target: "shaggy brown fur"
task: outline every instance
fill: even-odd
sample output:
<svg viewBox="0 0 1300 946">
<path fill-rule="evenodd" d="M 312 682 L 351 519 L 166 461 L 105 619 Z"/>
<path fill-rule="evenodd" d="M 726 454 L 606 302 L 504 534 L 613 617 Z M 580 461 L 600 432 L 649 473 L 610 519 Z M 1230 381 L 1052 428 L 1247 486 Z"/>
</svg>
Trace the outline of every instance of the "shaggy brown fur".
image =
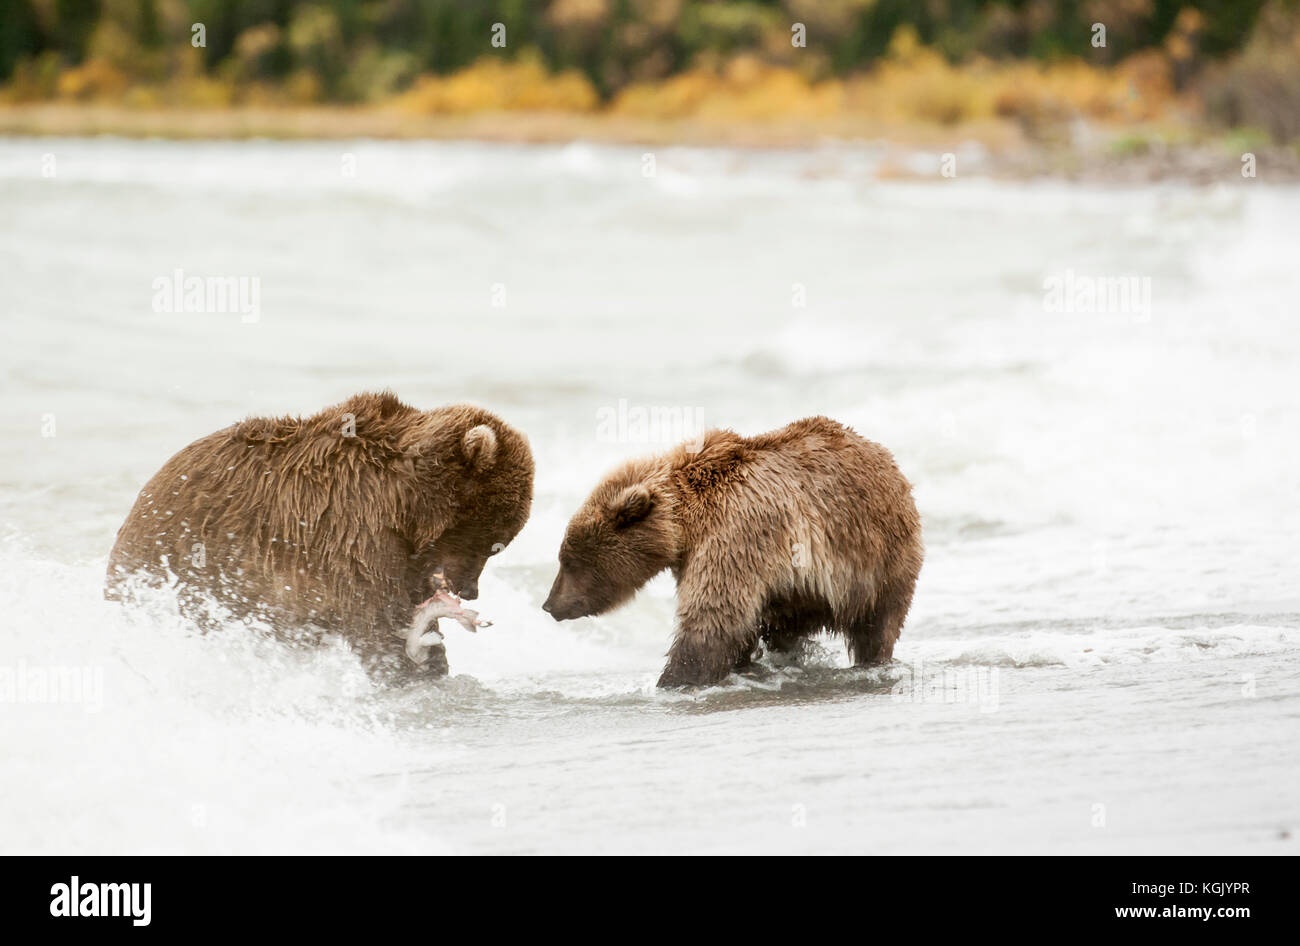
<svg viewBox="0 0 1300 946">
<path fill-rule="evenodd" d="M 441 570 L 450 589 L 466 599 L 477 596 L 477 579 L 488 557 L 511 541 L 529 517 L 534 465 L 526 438 L 491 413 L 466 404 L 419 412 L 389 393 L 363 393 L 308 418 L 251 418 L 197 441 L 173 457 L 145 486 L 119 533 L 109 561 L 107 583 L 110 597 L 125 591 L 127 578 L 138 573 L 154 583 L 176 577 L 181 607 L 200 618 L 205 596 L 215 597 L 239 615 L 260 614 L 286 635 L 315 630 L 343 634 L 368 656 L 399 655 L 403 646 L 396 632 L 409 623 L 415 605 L 430 595 L 432 574 Z M 438 648 L 424 668 L 445 673 L 445 655 Z"/>
<path fill-rule="evenodd" d="M 887 450 L 828 418 L 814 416 L 750 439 L 725 430 L 711 430 L 698 442 L 677 447 L 665 455 L 634 460 L 609 474 L 572 518 L 560 549 L 560 570 L 544 608 L 558 620 L 602 613 L 624 602 L 657 573 L 670 568 L 678 584 L 677 629 L 659 686 L 712 684 L 746 664 L 760 640 L 778 651 L 824 629 L 843 634 L 855 664 L 889 660 L 907 614 L 923 555 L 920 522 L 908 484 Z"/>
</svg>

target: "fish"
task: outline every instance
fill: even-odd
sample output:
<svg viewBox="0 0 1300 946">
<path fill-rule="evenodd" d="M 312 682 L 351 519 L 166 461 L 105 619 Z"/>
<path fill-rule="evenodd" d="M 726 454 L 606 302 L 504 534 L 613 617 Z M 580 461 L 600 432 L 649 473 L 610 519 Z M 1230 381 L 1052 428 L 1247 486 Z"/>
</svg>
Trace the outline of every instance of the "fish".
<svg viewBox="0 0 1300 946">
<path fill-rule="evenodd" d="M 429 648 L 442 643 L 445 637 L 436 625 L 440 618 L 450 618 L 470 632 L 476 632 L 479 627 L 490 627 L 492 622 L 479 620 L 479 612 L 464 607 L 459 598 L 446 591 L 437 591 L 417 607 L 411 624 L 397 635 L 405 639 L 405 650 L 407 657 L 419 666 L 426 662 Z"/>
</svg>

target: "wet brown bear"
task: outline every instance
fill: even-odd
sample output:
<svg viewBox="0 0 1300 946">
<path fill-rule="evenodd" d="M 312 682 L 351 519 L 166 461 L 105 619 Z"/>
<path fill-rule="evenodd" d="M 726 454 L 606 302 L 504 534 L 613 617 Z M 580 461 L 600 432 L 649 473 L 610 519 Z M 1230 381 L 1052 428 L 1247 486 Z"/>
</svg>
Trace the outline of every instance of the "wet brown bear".
<svg viewBox="0 0 1300 946">
<path fill-rule="evenodd" d="M 544 607 L 557 620 L 603 613 L 625 602 L 656 573 L 670 568 L 678 585 L 676 633 L 659 686 L 714 684 L 747 663 L 760 640 L 778 652 L 825 628 L 843 635 L 856 665 L 890 658 L 908 611 L 923 555 L 920 524 L 909 485 L 887 450 L 829 419 L 815 416 L 753 438 L 717 429 L 664 455 L 630 461 L 604 478 L 569 523 L 560 551 L 560 569 Z"/>
<path fill-rule="evenodd" d="M 523 526 L 530 512 L 534 466 L 527 439 L 487 410 L 463 404 L 419 412 L 390 393 L 363 393 L 310 417 L 251 418 L 196 441 L 172 458 L 144 487 L 119 533 L 110 557 L 107 580 L 109 597 L 121 596 L 126 578 L 141 573 L 153 583 L 175 576 L 182 609 L 201 620 L 208 595 L 240 615 L 260 615 L 286 636 L 323 631 L 344 635 L 366 657 L 397 667 L 403 661 L 400 634 L 440 573 L 450 591 L 464 598 L 477 597 L 477 580 L 488 557 L 508 544 Z M 433 645 L 422 667 L 433 674 L 446 673 L 445 651 Z"/>
</svg>

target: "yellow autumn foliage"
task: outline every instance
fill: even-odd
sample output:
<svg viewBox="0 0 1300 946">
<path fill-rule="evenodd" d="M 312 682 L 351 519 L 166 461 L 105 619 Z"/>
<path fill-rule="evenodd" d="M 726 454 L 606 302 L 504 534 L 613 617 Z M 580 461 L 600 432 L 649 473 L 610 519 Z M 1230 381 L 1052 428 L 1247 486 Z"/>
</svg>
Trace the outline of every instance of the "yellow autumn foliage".
<svg viewBox="0 0 1300 946">
<path fill-rule="evenodd" d="M 721 72 L 697 68 L 659 82 L 634 84 L 617 96 L 609 107 L 613 114 L 660 119 L 686 118 L 757 120 L 789 116 L 824 116 L 836 114 L 842 108 L 842 84 L 833 80 L 811 83 L 793 68 L 768 65 L 753 55 L 740 55 L 729 61 Z"/>
<path fill-rule="evenodd" d="M 581 112 L 590 111 L 598 105 L 599 97 L 594 87 L 582 74 L 573 70 L 551 75 L 538 60 L 530 58 L 508 61 L 485 57 L 466 69 L 447 76 L 421 75 L 410 89 L 396 98 L 395 105 L 422 114 L 444 113 L 459 114 L 483 111 L 539 110 Z"/>
<path fill-rule="evenodd" d="M 121 71 L 106 59 L 94 58 L 77 67 L 66 69 L 59 74 L 55 88 L 59 98 L 79 100 L 89 100 L 120 97 L 128 87 L 128 79 Z"/>
<path fill-rule="evenodd" d="M 1097 120 L 1131 121 L 1158 118 L 1175 98 L 1168 59 L 1160 51 L 1141 52 L 1115 67 L 1095 66 L 1074 58 L 1047 64 L 1027 61 L 995 62 L 980 58 L 955 66 L 937 52 L 920 45 L 909 30 L 900 30 L 888 53 L 873 69 L 845 79 L 811 80 L 795 69 L 767 64 L 751 54 L 737 55 L 722 68 L 698 67 L 662 81 L 631 85 L 615 98 L 609 107 L 613 114 L 656 119 L 695 118 L 753 120 L 786 117 L 855 116 L 880 122 L 952 125 L 995 118 L 1017 118 L 1032 124 L 1081 117 Z"/>
</svg>

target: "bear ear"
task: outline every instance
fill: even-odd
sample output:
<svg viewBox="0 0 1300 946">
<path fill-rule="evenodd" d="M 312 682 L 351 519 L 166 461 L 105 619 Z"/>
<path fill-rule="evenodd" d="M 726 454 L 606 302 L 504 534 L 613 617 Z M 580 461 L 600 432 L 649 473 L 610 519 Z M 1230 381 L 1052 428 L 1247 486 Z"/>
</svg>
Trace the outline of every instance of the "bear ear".
<svg viewBox="0 0 1300 946">
<path fill-rule="evenodd" d="M 614 499 L 611 508 L 615 528 L 622 528 L 645 518 L 654 506 L 654 495 L 645 485 L 635 485 L 627 488 Z"/>
<path fill-rule="evenodd" d="M 495 462 L 498 446 L 496 434 L 488 425 L 478 425 L 467 431 L 462 440 L 462 448 L 466 460 L 473 471 L 482 472 L 490 468 Z"/>
</svg>

